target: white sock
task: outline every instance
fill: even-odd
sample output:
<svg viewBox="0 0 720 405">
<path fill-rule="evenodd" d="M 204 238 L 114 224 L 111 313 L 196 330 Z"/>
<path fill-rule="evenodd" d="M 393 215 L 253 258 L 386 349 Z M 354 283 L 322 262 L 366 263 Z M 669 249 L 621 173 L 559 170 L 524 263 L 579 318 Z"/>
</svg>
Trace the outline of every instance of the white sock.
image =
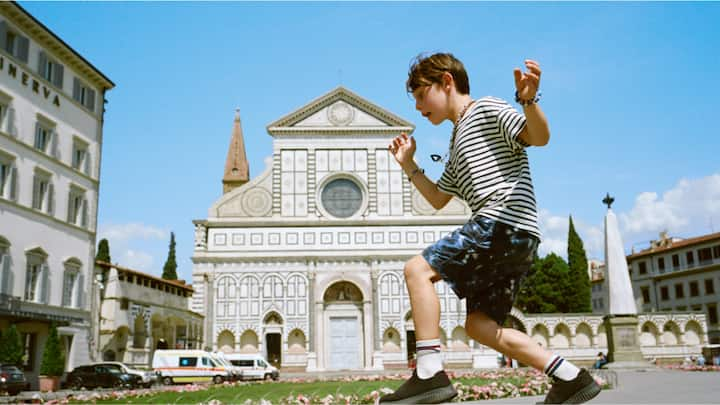
<svg viewBox="0 0 720 405">
<path fill-rule="evenodd" d="M 417 357 L 416 368 L 417 374 L 420 379 L 428 379 L 435 375 L 439 371 L 443 370 L 442 360 L 440 348 L 440 339 L 433 339 L 429 340 L 416 341 L 416 351 Z"/>
<path fill-rule="evenodd" d="M 576 378 L 580 371 L 580 369 L 573 364 L 558 355 L 553 355 L 549 362 L 545 365 L 544 370 L 545 374 L 550 377 L 555 377 L 565 381 L 570 381 Z"/>
</svg>

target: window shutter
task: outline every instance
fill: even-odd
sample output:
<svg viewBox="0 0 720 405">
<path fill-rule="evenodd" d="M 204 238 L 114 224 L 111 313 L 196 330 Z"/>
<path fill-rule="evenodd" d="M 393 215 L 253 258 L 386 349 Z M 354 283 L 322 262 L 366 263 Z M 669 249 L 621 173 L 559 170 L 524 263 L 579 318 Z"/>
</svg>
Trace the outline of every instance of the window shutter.
<svg viewBox="0 0 720 405">
<path fill-rule="evenodd" d="M 34 145 L 37 149 L 38 148 L 43 145 L 40 144 L 40 126 L 39 122 L 36 122 L 35 129 L 35 140 Z"/>
<path fill-rule="evenodd" d="M 61 89 L 62 89 L 63 85 L 64 73 L 64 67 L 62 64 L 56 63 L 53 75 L 54 76 L 52 81 L 55 86 Z"/>
<path fill-rule="evenodd" d="M 58 132 L 54 129 L 50 131 L 50 140 L 51 146 L 50 150 L 51 152 L 50 154 L 57 159 L 61 159 L 58 146 L 59 142 L 59 136 Z"/>
<path fill-rule="evenodd" d="M 82 309 L 84 308 L 84 292 L 85 288 L 84 281 L 84 276 L 80 271 L 76 279 L 76 283 L 75 290 L 76 294 L 75 307 Z"/>
<path fill-rule="evenodd" d="M 26 64 L 28 62 L 29 42 L 28 38 L 17 34 L 18 47 L 16 56 L 22 61 Z"/>
<path fill-rule="evenodd" d="M 73 77 L 73 99 L 79 102 L 80 100 L 80 83 L 77 77 Z"/>
<path fill-rule="evenodd" d="M 39 199 L 39 179 L 36 175 L 33 180 L 32 204 L 32 207 L 36 209 L 40 209 L 42 203 Z"/>
<path fill-rule="evenodd" d="M 2 272 L 0 275 L 0 293 L 4 294 L 10 292 L 6 290 L 9 284 L 8 279 L 9 266 L 6 264 L 9 264 L 9 255 L 0 253 L 0 271 Z"/>
<path fill-rule="evenodd" d="M 87 199 L 83 199 L 82 204 L 82 214 L 81 212 L 82 218 L 81 223 L 82 227 L 83 227 L 87 228 L 88 224 L 88 203 Z"/>
<path fill-rule="evenodd" d="M 49 269 L 48 264 L 44 263 L 41 268 L 42 268 L 41 272 L 42 272 L 39 282 L 41 283 L 40 293 L 40 302 L 47 304 L 49 303 L 49 292 L 50 294 L 49 285 Z"/>
<path fill-rule="evenodd" d="M 47 195 L 48 201 L 48 208 L 47 213 L 51 215 L 55 214 L 54 213 L 54 208 L 55 203 L 54 198 L 54 185 L 51 183 L 49 183 L 48 188 L 48 197 Z"/>
<path fill-rule="evenodd" d="M 0 47 L 4 50 L 8 49 L 7 48 L 6 44 L 7 32 L 7 25 L 6 21 L 0 21 Z"/>
<path fill-rule="evenodd" d="M 91 156 L 89 150 L 89 146 L 86 150 L 83 164 L 84 166 L 83 170 L 86 175 L 90 176 L 90 162 Z"/>
<path fill-rule="evenodd" d="M 86 107 L 92 111 L 94 112 L 95 102 L 95 91 L 91 89 L 87 89 Z"/>
<path fill-rule="evenodd" d="M 46 78 L 47 70 L 47 56 L 44 51 L 40 51 L 39 53 L 38 64 L 38 71 L 41 77 L 44 79 Z"/>
<path fill-rule="evenodd" d="M 72 223 L 73 223 L 72 212 L 73 214 L 73 194 L 71 190 L 68 194 L 67 215 L 67 222 Z"/>
<path fill-rule="evenodd" d="M 11 107 L 9 107 L 6 115 L 6 132 L 12 136 L 16 136 L 17 135 L 17 131 L 16 131 L 14 126 L 15 116 L 15 109 Z"/>
</svg>

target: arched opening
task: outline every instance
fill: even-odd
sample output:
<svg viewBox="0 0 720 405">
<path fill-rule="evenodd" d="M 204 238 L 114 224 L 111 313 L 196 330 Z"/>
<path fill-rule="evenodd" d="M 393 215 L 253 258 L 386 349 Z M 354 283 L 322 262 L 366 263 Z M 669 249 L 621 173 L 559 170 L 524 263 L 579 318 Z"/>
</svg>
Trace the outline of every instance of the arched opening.
<svg viewBox="0 0 720 405">
<path fill-rule="evenodd" d="M 228 330 L 224 330 L 218 335 L 217 342 L 218 351 L 219 350 L 225 353 L 231 353 L 234 351 L 235 341 L 235 337 L 233 333 Z"/>
<path fill-rule="evenodd" d="M 364 315 L 363 294 L 359 287 L 348 281 L 337 281 L 327 287 L 323 292 L 324 310 L 323 318 L 327 343 L 323 349 L 325 367 L 332 370 L 351 369 L 358 369 L 363 367 L 366 360 L 364 354 L 366 349 L 364 340 L 363 313 Z"/>
<path fill-rule="evenodd" d="M 451 350 L 456 351 L 470 351 L 469 339 L 466 333 L 464 328 L 458 325 L 452 332 L 452 337 Z"/>
<path fill-rule="evenodd" d="M 703 336 L 702 327 L 695 321 L 690 321 L 686 324 L 684 337 L 684 341 L 686 345 L 699 345 L 703 343 Z"/>
<path fill-rule="evenodd" d="M 387 328 L 383 334 L 383 340 L 382 351 L 388 353 L 394 353 L 401 352 L 400 334 L 393 328 Z"/>
<path fill-rule="evenodd" d="M 551 337 L 551 346 L 554 348 L 570 348 L 570 336 L 571 336 L 569 328 L 567 325 L 561 323 L 557 325 L 554 332 L 554 336 Z"/>
<path fill-rule="evenodd" d="M 590 326 L 585 323 L 580 323 L 576 329 L 575 343 L 575 347 L 582 348 L 586 348 L 592 346 L 592 330 Z"/>
<path fill-rule="evenodd" d="M 677 324 L 672 321 L 669 321 L 664 324 L 663 328 L 663 332 L 661 337 L 663 345 L 676 345 L 680 343 L 680 336 L 681 334 L 680 329 Z"/>
<path fill-rule="evenodd" d="M 142 314 L 138 314 L 135 318 L 134 322 L 133 341 L 133 348 L 140 349 L 145 348 L 146 344 L 147 332 L 146 327 L 146 323 L 145 319 Z"/>
<path fill-rule="evenodd" d="M 252 330 L 247 330 L 241 335 L 240 344 L 240 351 L 243 353 L 256 353 L 259 351 L 258 346 L 258 337 L 256 333 Z"/>
<path fill-rule="evenodd" d="M 301 354 L 306 352 L 306 339 L 305 335 L 301 329 L 295 329 L 291 331 L 288 337 L 288 352 L 294 354 Z"/>
<path fill-rule="evenodd" d="M 541 324 L 537 324 L 532 328 L 531 338 L 541 346 L 547 348 L 549 344 L 549 332 L 545 325 Z"/>
<path fill-rule="evenodd" d="M 641 332 L 639 338 L 641 346 L 656 346 L 658 343 L 658 338 L 660 335 L 657 327 L 653 322 L 647 321 L 641 326 Z"/>
</svg>

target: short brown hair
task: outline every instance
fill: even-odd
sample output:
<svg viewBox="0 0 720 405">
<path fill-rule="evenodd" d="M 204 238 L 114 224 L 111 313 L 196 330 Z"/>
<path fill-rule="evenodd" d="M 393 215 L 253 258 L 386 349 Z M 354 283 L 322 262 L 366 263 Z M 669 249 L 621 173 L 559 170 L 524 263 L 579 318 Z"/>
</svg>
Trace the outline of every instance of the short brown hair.
<svg viewBox="0 0 720 405">
<path fill-rule="evenodd" d="M 450 53 L 437 53 L 430 55 L 421 54 L 415 57 L 411 63 L 406 84 L 406 89 L 408 93 L 414 92 L 417 88 L 435 83 L 442 84 L 442 75 L 446 72 L 450 73 L 454 80 L 457 91 L 462 94 L 469 94 L 470 91 L 468 75 L 461 61 L 456 58 Z"/>
</svg>

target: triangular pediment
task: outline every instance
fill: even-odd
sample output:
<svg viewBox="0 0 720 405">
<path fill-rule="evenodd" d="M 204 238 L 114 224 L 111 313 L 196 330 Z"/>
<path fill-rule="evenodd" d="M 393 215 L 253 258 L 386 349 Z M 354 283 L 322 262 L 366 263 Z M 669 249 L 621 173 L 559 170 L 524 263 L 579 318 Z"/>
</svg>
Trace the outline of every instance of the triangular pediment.
<svg viewBox="0 0 720 405">
<path fill-rule="evenodd" d="M 267 130 L 271 135 L 312 131 L 319 132 L 331 132 L 335 133 L 350 131 L 377 132 L 410 132 L 414 131 L 414 125 L 383 108 L 363 98 L 343 87 L 339 87 L 292 112 L 268 125 Z"/>
</svg>

